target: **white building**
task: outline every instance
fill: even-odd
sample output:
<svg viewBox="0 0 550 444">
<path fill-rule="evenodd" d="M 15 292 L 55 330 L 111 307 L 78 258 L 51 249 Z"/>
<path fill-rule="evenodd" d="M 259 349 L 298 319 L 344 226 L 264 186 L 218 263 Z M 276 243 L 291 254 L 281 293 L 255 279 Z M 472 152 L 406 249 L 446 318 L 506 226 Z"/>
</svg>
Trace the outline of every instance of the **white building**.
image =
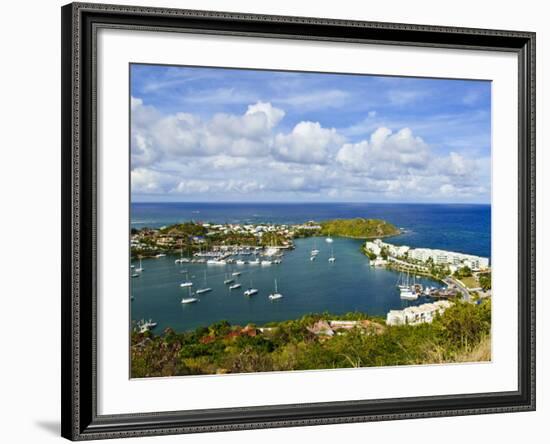
<svg viewBox="0 0 550 444">
<path fill-rule="evenodd" d="M 395 245 L 383 242 L 380 238 L 373 241 L 366 241 L 365 248 L 378 256 L 383 248 L 387 249 L 390 256 L 398 257 L 406 254 L 411 248 L 407 246 L 395 246 Z"/>
<path fill-rule="evenodd" d="M 446 300 L 441 300 L 433 303 L 428 303 L 417 306 L 408 307 L 402 310 L 390 310 L 387 315 L 386 322 L 387 325 L 417 325 L 423 323 L 431 323 L 438 313 L 441 314 L 453 304 Z"/>
<path fill-rule="evenodd" d="M 381 252 L 381 248 L 377 243 L 373 242 L 367 241 L 365 245 L 365 248 L 369 251 L 377 255 L 379 255 Z"/>
<path fill-rule="evenodd" d="M 422 262 L 427 262 L 430 258 L 434 264 L 441 265 L 446 265 L 460 267 L 466 266 L 475 271 L 486 269 L 489 267 L 489 258 L 436 249 L 422 248 L 418 248 L 412 249 L 407 246 L 397 246 L 384 242 L 380 239 L 366 242 L 365 247 L 367 250 L 379 256 L 383 249 L 387 249 L 389 256 L 395 257 L 401 257 L 407 254 L 410 259 Z"/>
</svg>

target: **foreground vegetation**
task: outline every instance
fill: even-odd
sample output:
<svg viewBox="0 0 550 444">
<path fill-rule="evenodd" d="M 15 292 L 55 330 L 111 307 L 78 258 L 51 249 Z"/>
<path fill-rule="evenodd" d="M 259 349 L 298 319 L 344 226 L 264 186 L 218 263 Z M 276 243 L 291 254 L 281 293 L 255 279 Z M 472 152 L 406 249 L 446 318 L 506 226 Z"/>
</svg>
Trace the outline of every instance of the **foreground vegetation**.
<svg viewBox="0 0 550 444">
<path fill-rule="evenodd" d="M 245 327 L 233 326 L 224 321 L 191 332 L 177 333 L 168 328 L 161 336 L 150 333 L 132 333 L 131 344 L 131 371 L 134 378 L 166 376 L 297 370 L 322 369 L 478 361 L 490 360 L 490 339 L 491 309 L 490 300 L 485 300 L 478 305 L 458 302 L 431 323 L 414 326 L 385 326 L 382 318 L 367 317 L 364 313 L 351 313 L 341 316 L 335 316 L 327 313 L 307 315 L 301 319 L 269 324 L 262 331 L 251 324 Z M 320 320 L 361 320 L 370 319 L 369 328 L 355 328 L 331 337 L 313 333 L 310 327 Z"/>
</svg>

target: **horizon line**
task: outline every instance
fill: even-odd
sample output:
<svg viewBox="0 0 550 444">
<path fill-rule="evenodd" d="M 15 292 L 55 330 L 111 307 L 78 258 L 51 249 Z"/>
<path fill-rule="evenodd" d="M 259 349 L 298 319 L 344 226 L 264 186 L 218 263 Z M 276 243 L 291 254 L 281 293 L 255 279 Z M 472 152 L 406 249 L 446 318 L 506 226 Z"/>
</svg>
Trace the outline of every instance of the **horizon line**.
<svg viewBox="0 0 550 444">
<path fill-rule="evenodd" d="M 359 201 L 340 201 L 336 202 L 332 201 L 326 202 L 328 201 L 134 201 L 130 200 L 131 204 L 200 204 L 210 203 L 213 204 L 301 204 L 299 205 L 308 204 L 378 204 L 401 205 L 491 205 L 491 202 L 387 202 L 371 201 L 367 202 Z"/>
</svg>

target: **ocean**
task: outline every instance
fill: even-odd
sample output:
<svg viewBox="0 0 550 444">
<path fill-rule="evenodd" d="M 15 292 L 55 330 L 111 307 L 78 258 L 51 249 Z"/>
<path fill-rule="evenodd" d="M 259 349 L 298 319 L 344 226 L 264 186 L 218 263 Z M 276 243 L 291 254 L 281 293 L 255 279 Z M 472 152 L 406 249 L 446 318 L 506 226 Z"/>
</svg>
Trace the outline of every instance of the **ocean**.
<svg viewBox="0 0 550 444">
<path fill-rule="evenodd" d="M 174 264 L 174 256 L 143 260 L 143 272 L 140 277 L 131 279 L 131 318 L 136 321 L 140 319 L 152 319 L 159 324 L 155 331 L 160 332 L 167 326 L 179 331 L 187 331 L 222 320 L 241 325 L 252 323 L 262 325 L 268 322 L 299 318 L 307 313 L 329 312 L 336 314 L 359 311 L 372 315 L 383 316 L 391 309 L 397 309 L 426 302 L 426 297 L 410 302 L 400 300 L 396 285 L 399 276 L 396 272 L 369 266 L 368 258 L 360 252 L 361 240 L 335 237 L 331 245 L 322 238 L 296 239 L 296 249 L 285 253 L 282 264 L 268 266 L 232 265 L 220 266 L 201 264 Z M 190 220 L 219 223 L 300 223 L 312 220 L 359 217 L 384 219 L 401 228 L 404 233 L 386 240 L 395 244 L 443 249 L 490 257 L 490 242 L 491 210 L 489 205 L 381 204 L 310 204 L 142 203 L 133 203 L 131 210 L 133 227 L 157 227 Z M 200 302 L 193 304 L 181 304 L 181 299 L 188 296 L 188 291 L 178 285 L 188 277 L 193 281 L 195 289 L 205 285 L 212 288 L 212 292 L 200 295 Z M 222 283 L 234 270 L 242 273 L 237 279 L 243 286 L 237 290 L 230 290 Z M 276 279 L 279 292 L 285 297 L 278 301 L 270 301 L 267 297 L 274 289 Z M 243 296 L 243 291 L 251 285 L 259 290 L 259 294 L 250 297 Z M 310 261 L 310 251 L 316 246 L 320 251 L 317 261 Z M 439 286 L 437 282 L 424 278 L 418 278 L 422 285 Z M 333 264 L 327 261 L 332 253 L 337 258 Z"/>
</svg>

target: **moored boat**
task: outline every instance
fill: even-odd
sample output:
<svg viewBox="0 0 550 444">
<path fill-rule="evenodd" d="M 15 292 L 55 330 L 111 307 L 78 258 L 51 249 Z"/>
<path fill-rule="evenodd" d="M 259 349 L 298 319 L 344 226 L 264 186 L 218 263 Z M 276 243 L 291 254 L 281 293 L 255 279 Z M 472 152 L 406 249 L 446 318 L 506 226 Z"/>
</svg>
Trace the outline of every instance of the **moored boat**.
<svg viewBox="0 0 550 444">
<path fill-rule="evenodd" d="M 278 292 L 277 285 L 277 281 L 275 278 L 274 283 L 275 291 L 267 297 L 271 300 L 277 300 L 283 298 L 283 296 L 282 294 Z"/>
</svg>

